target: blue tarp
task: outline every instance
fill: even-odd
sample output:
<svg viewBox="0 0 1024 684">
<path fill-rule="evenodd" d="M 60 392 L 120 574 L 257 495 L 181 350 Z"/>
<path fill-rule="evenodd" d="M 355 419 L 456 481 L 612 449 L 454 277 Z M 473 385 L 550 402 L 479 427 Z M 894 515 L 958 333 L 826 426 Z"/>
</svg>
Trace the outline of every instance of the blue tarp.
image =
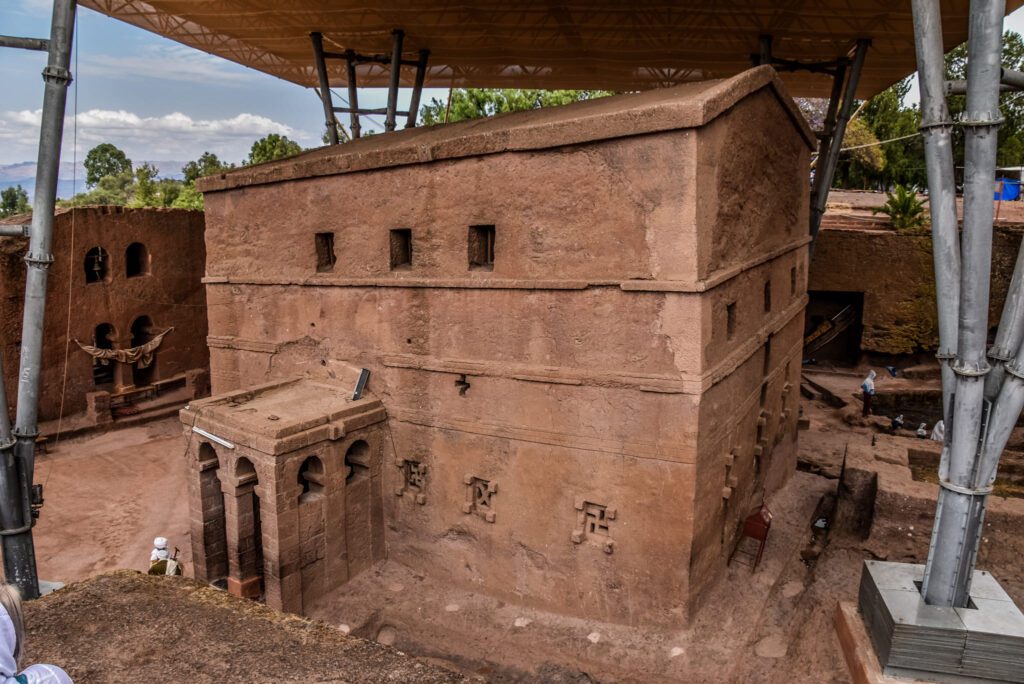
<svg viewBox="0 0 1024 684">
<path fill-rule="evenodd" d="M 994 193 L 994 200 L 1019 200 L 1021 192 L 1021 180 L 1006 178 L 1000 178 L 996 181 L 1002 183 L 1002 189 L 1000 193 L 998 190 Z"/>
</svg>

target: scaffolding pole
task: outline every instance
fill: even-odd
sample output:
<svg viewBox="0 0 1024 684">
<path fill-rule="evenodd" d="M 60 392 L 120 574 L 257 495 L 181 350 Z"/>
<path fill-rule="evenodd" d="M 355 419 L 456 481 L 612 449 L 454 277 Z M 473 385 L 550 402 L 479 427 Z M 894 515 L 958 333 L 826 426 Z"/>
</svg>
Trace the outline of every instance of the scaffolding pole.
<svg viewBox="0 0 1024 684">
<path fill-rule="evenodd" d="M 324 112 L 328 141 L 330 145 L 339 145 L 339 140 L 328 76 L 323 46 L 322 34 L 318 32 L 311 32 L 310 36 L 313 48 L 319 86 L 319 94 Z"/>
<path fill-rule="evenodd" d="M 393 44 L 387 106 L 385 122 L 385 132 L 395 131 L 396 126 L 398 93 L 400 81 L 402 58 L 402 48 L 404 36 L 404 32 L 396 28 L 393 32 Z"/>
<path fill-rule="evenodd" d="M 996 444 L 1003 430 L 989 431 L 991 415 L 1003 416 L 1015 400 L 1003 401 L 998 396 L 994 415 L 986 397 L 985 382 L 989 369 L 985 347 L 987 339 L 993 215 L 992 192 L 1000 118 L 999 107 L 1004 0 L 972 0 L 969 23 L 966 110 L 961 122 L 965 129 L 964 227 L 957 254 L 950 122 L 944 94 L 940 9 L 938 0 L 913 0 L 914 28 L 921 84 L 922 125 L 925 131 L 926 161 L 932 206 L 935 261 L 940 330 L 940 359 L 943 363 L 943 390 L 947 424 L 939 475 L 940 488 L 922 591 L 925 601 L 934 606 L 967 607 L 990 484 L 981 483 L 982 452 L 996 451 L 995 462 L 1005 443 Z M 951 346 L 950 319 L 957 320 L 956 347 Z M 1007 365 L 1008 377 L 1015 378 L 1016 366 Z M 956 354 L 950 372 L 945 370 L 952 353 Z"/>
<path fill-rule="evenodd" d="M 76 6 L 75 0 L 54 0 L 47 64 L 43 71 L 44 93 L 36 179 L 29 249 L 25 257 L 27 268 L 16 418 L 13 436 L 15 442 L 12 457 L 10 448 L 3 449 L 0 479 L 0 520 L 5 573 L 7 580 L 17 585 L 24 598 L 31 599 L 40 596 L 32 538 L 35 443 L 38 432 L 38 404 L 48 270 L 53 260 L 51 252 L 57 183 L 68 85 L 72 78 L 69 70 Z"/>
<path fill-rule="evenodd" d="M 834 129 L 824 160 L 819 157 L 815 178 L 811 216 L 810 233 L 813 241 L 819 231 L 836 168 L 845 131 L 851 116 L 853 103 L 866 56 L 871 41 L 867 39 L 859 39 L 856 44 L 844 95 L 835 123 Z"/>
</svg>

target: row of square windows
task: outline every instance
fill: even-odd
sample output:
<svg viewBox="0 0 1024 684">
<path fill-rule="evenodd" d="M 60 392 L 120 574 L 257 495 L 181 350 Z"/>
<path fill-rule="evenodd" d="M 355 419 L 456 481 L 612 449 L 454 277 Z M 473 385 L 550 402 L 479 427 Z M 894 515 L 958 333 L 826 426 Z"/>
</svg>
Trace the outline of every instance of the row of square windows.
<svg viewBox="0 0 1024 684">
<path fill-rule="evenodd" d="M 467 243 L 468 249 L 468 269 L 473 270 L 493 270 L 495 255 L 495 225 L 475 225 L 469 226 Z M 391 270 L 408 269 L 412 267 L 414 257 L 412 229 L 404 228 L 390 230 L 389 238 L 389 261 Z M 316 272 L 329 272 L 333 270 L 337 260 L 334 247 L 334 232 L 315 233 Z"/>
</svg>

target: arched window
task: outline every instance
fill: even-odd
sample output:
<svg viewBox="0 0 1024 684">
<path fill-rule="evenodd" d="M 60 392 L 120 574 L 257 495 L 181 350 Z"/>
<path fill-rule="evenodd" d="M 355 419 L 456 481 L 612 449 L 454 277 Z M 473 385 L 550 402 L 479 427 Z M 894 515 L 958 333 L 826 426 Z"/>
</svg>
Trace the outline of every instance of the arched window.
<svg viewBox="0 0 1024 684">
<path fill-rule="evenodd" d="M 114 380 L 114 361 L 97 359 L 93 358 L 93 373 L 94 383 L 96 387 L 113 384 Z M 102 323 L 95 328 L 93 346 L 102 349 L 114 349 L 113 343 L 116 337 L 114 327 L 108 323 Z"/>
<path fill-rule="evenodd" d="M 125 272 L 127 278 L 142 276 L 150 274 L 150 257 L 147 249 L 144 244 L 136 242 L 129 245 L 126 250 L 125 255 Z"/>
<path fill-rule="evenodd" d="M 311 500 L 317 498 L 324 489 L 324 468 L 323 463 L 319 457 L 315 456 L 309 456 L 302 464 L 298 472 L 298 483 L 301 487 L 300 502 Z"/>
<path fill-rule="evenodd" d="M 255 481 L 257 473 L 253 464 L 249 459 L 243 457 L 237 460 L 235 471 L 235 476 L 240 481 L 244 481 L 251 478 Z"/>
<path fill-rule="evenodd" d="M 109 257 L 106 251 L 101 247 L 96 246 L 88 250 L 85 257 L 83 267 L 84 265 L 85 279 L 86 283 L 105 282 L 109 280 Z"/>
<path fill-rule="evenodd" d="M 370 448 L 367 442 L 363 440 L 358 440 L 350 446 L 345 455 L 345 464 L 348 468 L 346 479 L 346 484 L 369 476 L 370 464 Z"/>
<path fill-rule="evenodd" d="M 201 442 L 199 446 L 199 454 L 198 461 L 201 463 L 206 463 L 210 461 L 217 461 L 217 456 L 216 451 L 212 445 L 206 442 Z"/>
</svg>

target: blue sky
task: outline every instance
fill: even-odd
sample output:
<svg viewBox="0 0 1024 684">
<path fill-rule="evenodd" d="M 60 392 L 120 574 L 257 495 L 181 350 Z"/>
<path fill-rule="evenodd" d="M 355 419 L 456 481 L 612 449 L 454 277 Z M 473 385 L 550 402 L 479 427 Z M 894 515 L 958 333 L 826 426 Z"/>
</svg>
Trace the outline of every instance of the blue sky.
<svg viewBox="0 0 1024 684">
<path fill-rule="evenodd" d="M 72 161 L 77 106 L 77 155 L 80 162 L 86 151 L 100 142 L 111 142 L 124 149 L 132 160 L 191 160 L 208 149 L 227 161 L 241 162 L 254 140 L 272 132 L 285 134 L 307 147 L 320 145 L 323 113 L 314 92 L 186 47 L 86 9 L 79 9 L 76 39 L 77 66 L 72 65 L 75 78 L 69 97 L 63 161 Z M 0 101 L 0 165 L 37 159 L 38 119 L 43 91 L 40 73 L 46 61 L 43 53 L 3 48 L 0 52 L 0 82 L 5 96 Z M 48 37 L 51 0 L 3 0 L 0 4 L 0 34 Z M 360 105 L 372 107 L 384 106 L 386 95 L 383 89 L 361 89 Z M 1006 28 L 1024 32 L 1024 9 L 1010 16 Z M 445 98 L 446 90 L 426 90 L 424 103 L 431 97 Z"/>
<path fill-rule="evenodd" d="M 69 93 L 63 161 L 72 160 L 73 118 L 77 88 L 78 158 L 99 142 L 114 142 L 134 160 L 190 160 L 209 149 L 228 161 L 241 162 L 254 140 L 270 132 L 285 134 L 307 147 L 320 145 L 324 116 L 315 92 L 209 55 L 80 7 L 76 34 L 77 68 L 71 63 L 75 80 Z M 40 73 L 46 62 L 45 53 L 0 48 L 0 81 L 5 95 L 0 100 L 0 165 L 37 159 L 38 121 L 43 91 Z M 48 37 L 52 0 L 1 0 L 0 5 L 0 34 Z M 387 102 L 385 89 L 362 89 L 360 105 L 380 108 Z M 427 89 L 423 102 L 431 96 L 446 97 L 447 91 Z"/>
</svg>

